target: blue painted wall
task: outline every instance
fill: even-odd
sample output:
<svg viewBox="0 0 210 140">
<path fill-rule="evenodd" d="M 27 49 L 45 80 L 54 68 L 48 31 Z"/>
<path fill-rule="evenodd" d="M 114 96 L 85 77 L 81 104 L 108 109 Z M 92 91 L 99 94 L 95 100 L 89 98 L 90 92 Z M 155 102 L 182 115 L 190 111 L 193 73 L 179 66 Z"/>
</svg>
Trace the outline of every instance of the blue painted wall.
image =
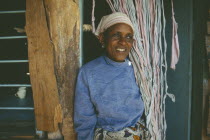
<svg viewBox="0 0 210 140">
<path fill-rule="evenodd" d="M 207 19 L 206 20 L 205 16 L 208 12 L 206 6 L 207 0 L 200 1 L 198 0 L 174 0 L 175 17 L 178 23 L 178 31 L 180 47 L 180 59 L 175 71 L 170 69 L 168 72 L 168 78 L 169 92 L 173 93 L 176 97 L 176 102 L 174 103 L 167 99 L 166 110 L 166 115 L 168 127 L 167 132 L 167 140 L 201 140 L 202 116 L 202 84 L 204 72 L 205 48 L 204 42 L 205 36 L 204 32 L 206 29 L 205 23 Z M 167 24 L 167 40 L 169 48 L 167 56 L 169 61 L 171 57 L 171 48 L 170 50 L 171 42 L 171 11 L 170 0 L 165 0 L 165 5 Z"/>
<path fill-rule="evenodd" d="M 167 97 L 166 108 L 166 116 L 168 128 L 167 131 L 167 135 L 166 140 L 190 140 L 190 127 L 191 105 L 191 89 L 192 75 L 191 77 L 192 71 L 192 36 L 193 38 L 192 31 L 192 0 L 175 0 L 174 5 L 175 17 L 178 24 L 178 31 L 180 47 L 180 58 L 175 71 L 171 69 L 168 70 L 168 80 L 169 92 L 174 94 L 176 97 L 176 102 L 174 103 Z M 171 38 L 172 33 L 171 28 L 172 30 L 171 9 L 171 5 L 170 0 L 165 1 L 165 7 L 167 24 L 166 29 L 168 48 L 167 58 L 169 59 L 168 64 L 170 67 L 171 53 Z"/>
</svg>

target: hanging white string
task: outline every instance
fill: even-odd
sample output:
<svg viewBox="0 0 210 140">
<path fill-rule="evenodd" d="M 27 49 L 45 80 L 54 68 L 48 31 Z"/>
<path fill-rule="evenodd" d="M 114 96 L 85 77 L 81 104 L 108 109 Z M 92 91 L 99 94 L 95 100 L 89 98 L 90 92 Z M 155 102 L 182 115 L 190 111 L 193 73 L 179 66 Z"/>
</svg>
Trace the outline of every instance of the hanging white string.
<svg viewBox="0 0 210 140">
<path fill-rule="evenodd" d="M 95 33 L 95 18 L 94 14 L 95 6 L 95 0 L 92 0 L 92 4 L 93 2 L 92 7 L 92 21 L 91 19 L 92 23 L 92 32 Z"/>
<path fill-rule="evenodd" d="M 175 70 L 176 66 L 174 66 L 178 63 L 180 52 L 179 47 L 177 29 L 178 31 L 178 25 L 176 21 L 174 15 L 175 17 L 174 11 L 173 0 L 171 0 L 172 10 L 172 22 L 173 26 L 172 37 L 172 50 L 171 61 L 171 65 L 170 67 Z"/>
</svg>

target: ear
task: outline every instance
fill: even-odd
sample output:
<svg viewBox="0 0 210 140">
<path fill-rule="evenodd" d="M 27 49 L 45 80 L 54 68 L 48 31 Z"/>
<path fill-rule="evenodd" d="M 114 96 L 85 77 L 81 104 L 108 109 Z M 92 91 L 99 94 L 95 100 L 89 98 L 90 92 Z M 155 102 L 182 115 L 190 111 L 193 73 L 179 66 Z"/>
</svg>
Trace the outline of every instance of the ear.
<svg viewBox="0 0 210 140">
<path fill-rule="evenodd" d="M 102 33 L 96 38 L 98 38 L 100 43 L 103 45 L 104 45 L 104 35 Z"/>
</svg>

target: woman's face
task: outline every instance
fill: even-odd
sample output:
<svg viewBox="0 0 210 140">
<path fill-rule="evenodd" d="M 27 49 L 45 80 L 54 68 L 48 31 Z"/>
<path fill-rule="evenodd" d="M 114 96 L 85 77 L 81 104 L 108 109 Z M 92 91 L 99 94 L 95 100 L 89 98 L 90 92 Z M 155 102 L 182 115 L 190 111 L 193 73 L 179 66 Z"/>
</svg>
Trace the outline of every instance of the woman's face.
<svg viewBox="0 0 210 140">
<path fill-rule="evenodd" d="M 124 62 L 124 61 L 128 55 L 132 47 L 134 39 L 133 38 L 133 32 L 132 28 L 128 25 L 123 23 L 118 23 L 120 24 L 116 24 L 110 27 L 104 32 L 103 37 L 104 44 L 107 56 L 112 60 L 118 62 Z"/>
</svg>

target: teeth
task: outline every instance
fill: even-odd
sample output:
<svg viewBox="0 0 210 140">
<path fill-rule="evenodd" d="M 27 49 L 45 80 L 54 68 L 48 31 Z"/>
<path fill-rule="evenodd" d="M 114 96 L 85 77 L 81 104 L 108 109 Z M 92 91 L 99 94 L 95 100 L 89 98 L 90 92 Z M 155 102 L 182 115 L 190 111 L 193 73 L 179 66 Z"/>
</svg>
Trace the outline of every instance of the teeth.
<svg viewBox="0 0 210 140">
<path fill-rule="evenodd" d="M 116 50 L 122 52 L 126 50 L 124 49 L 119 49 L 119 48 Z"/>
</svg>

